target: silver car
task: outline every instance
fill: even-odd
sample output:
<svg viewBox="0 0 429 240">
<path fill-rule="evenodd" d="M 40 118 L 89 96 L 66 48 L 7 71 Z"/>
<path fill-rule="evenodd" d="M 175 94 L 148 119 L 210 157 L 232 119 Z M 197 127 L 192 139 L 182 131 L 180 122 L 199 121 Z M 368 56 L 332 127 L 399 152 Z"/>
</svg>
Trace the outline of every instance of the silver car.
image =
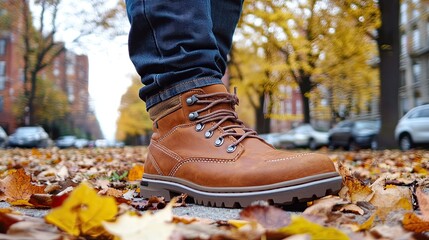
<svg viewBox="0 0 429 240">
<path fill-rule="evenodd" d="M 26 127 L 19 127 L 14 134 L 10 135 L 9 138 L 9 146 L 12 147 L 33 147 L 40 148 L 38 147 L 44 148 L 49 146 L 49 140 L 50 140 L 48 135 L 42 127 L 36 126 L 28 126 Z"/>
<path fill-rule="evenodd" d="M 423 105 L 414 108 L 407 112 L 399 121 L 396 127 L 395 132 L 395 138 L 398 142 L 399 146 L 401 150 L 408 150 L 417 146 L 418 145 L 429 144 L 429 105 Z"/>
<path fill-rule="evenodd" d="M 1 126 L 0 128 L 0 148 L 3 148 L 7 146 L 8 142 L 8 136 L 5 131 Z"/>
<path fill-rule="evenodd" d="M 280 140 L 282 145 L 297 147 L 307 147 L 314 150 L 322 146 L 326 146 L 328 143 L 328 132 L 326 131 L 315 130 L 310 124 L 303 124 L 287 132 L 281 136 Z"/>
</svg>

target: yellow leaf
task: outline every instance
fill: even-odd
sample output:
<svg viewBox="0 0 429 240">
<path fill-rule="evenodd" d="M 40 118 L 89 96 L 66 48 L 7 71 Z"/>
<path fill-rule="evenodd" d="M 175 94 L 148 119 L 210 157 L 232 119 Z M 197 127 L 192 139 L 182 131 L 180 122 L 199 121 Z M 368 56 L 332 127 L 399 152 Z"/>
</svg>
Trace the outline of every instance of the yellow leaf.
<svg viewBox="0 0 429 240">
<path fill-rule="evenodd" d="M 228 223 L 237 228 L 243 227 L 244 226 L 250 223 L 249 222 L 249 221 L 240 220 L 230 219 L 232 220 L 228 220 Z"/>
<path fill-rule="evenodd" d="M 367 230 L 371 228 L 374 222 L 375 218 L 377 214 L 375 213 L 371 215 L 372 216 L 368 218 L 365 222 L 360 225 L 358 230 Z"/>
<path fill-rule="evenodd" d="M 128 181 L 132 181 L 141 180 L 142 177 L 144 172 L 144 166 L 140 164 L 135 164 L 130 170 L 128 176 Z"/>
<path fill-rule="evenodd" d="M 309 221 L 301 216 L 292 216 L 292 220 L 290 225 L 285 227 L 280 228 L 278 231 L 284 233 L 292 235 L 299 234 L 306 234 L 310 235 L 313 240 L 321 239 L 340 240 L 346 240 L 350 238 L 346 234 L 339 230 L 331 227 L 325 227 L 315 223 Z"/>
<path fill-rule="evenodd" d="M 81 183 L 76 189 L 72 191 L 70 195 L 61 206 L 52 210 L 49 214 L 45 216 L 46 221 L 55 225 L 70 234 L 75 236 L 88 235 L 94 237 L 101 235 L 105 232 L 102 226 L 103 221 L 113 220 L 118 211 L 115 199 L 111 197 L 98 196 L 94 189 L 93 189 L 85 183 Z"/>
<path fill-rule="evenodd" d="M 165 239 L 169 239 L 175 227 L 175 226 L 172 222 L 173 219 L 172 208 L 175 201 L 171 201 L 165 208 L 159 211 L 154 214 L 147 212 L 142 216 L 138 216 L 131 213 L 127 213 L 122 215 L 114 222 L 103 222 L 103 225 L 108 232 L 123 240 L 143 240 L 147 239 L 149 240 L 154 239 L 161 240 Z"/>
</svg>

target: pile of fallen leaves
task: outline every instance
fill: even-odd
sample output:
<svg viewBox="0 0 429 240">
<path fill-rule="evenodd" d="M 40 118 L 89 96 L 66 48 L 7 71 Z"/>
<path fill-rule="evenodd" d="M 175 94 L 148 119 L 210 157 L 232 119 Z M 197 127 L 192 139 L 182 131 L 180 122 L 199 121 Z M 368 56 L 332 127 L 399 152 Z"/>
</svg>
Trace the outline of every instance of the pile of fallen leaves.
<svg viewBox="0 0 429 240">
<path fill-rule="evenodd" d="M 172 212 L 172 207 L 187 207 L 185 194 L 167 203 L 161 198 L 139 199 L 139 181 L 144 171 L 143 165 L 146 155 L 146 148 L 142 147 L 118 149 L 103 149 L 61 150 L 56 148 L 43 150 L 31 149 L 0 150 L 0 200 L 8 203 L 12 207 L 0 208 L 0 239 L 202 239 L 426 239 L 429 228 L 429 200 L 427 175 L 429 160 L 429 151 L 414 151 L 406 152 L 394 151 L 326 152 L 336 163 L 343 178 L 344 186 L 337 196 L 330 196 L 307 203 L 308 207 L 302 212 L 290 212 L 262 203 L 242 209 L 239 218 L 226 221 L 174 216 Z M 42 218 L 28 216 L 16 211 L 16 207 L 36 209 L 49 209 L 48 213 Z"/>
</svg>

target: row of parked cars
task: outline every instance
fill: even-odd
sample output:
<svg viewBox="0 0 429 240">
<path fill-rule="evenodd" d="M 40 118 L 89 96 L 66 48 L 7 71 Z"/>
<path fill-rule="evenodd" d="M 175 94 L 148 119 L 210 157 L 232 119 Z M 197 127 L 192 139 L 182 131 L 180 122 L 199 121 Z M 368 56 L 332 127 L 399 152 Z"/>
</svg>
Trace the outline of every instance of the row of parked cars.
<svg viewBox="0 0 429 240">
<path fill-rule="evenodd" d="M 0 148 L 12 147 L 39 148 L 44 148 L 54 146 L 61 148 L 73 148 L 96 147 L 122 147 L 125 145 L 121 142 L 110 142 L 105 139 L 99 139 L 94 141 L 90 141 L 86 139 L 77 137 L 72 135 L 68 135 L 59 137 L 56 141 L 51 140 L 48 134 L 42 127 L 38 126 L 28 126 L 17 128 L 15 132 L 9 136 L 6 133 L 3 128 L 0 127 Z"/>
<path fill-rule="evenodd" d="M 279 148 L 298 147 L 307 147 L 311 149 L 316 149 L 322 146 L 327 146 L 332 149 L 338 148 L 342 148 L 350 150 L 365 148 L 378 149 L 378 135 L 381 125 L 379 119 L 363 119 L 361 120 L 347 120 L 340 122 L 334 127 L 328 131 L 324 131 L 315 129 L 309 124 L 304 124 L 293 129 L 285 133 L 280 133 L 262 134 L 261 137 L 274 146 Z M 407 112 L 398 122 L 395 129 L 395 138 L 398 143 L 398 147 L 402 150 L 408 150 L 420 146 L 429 145 L 429 105 L 423 105 L 414 108 Z"/>
</svg>

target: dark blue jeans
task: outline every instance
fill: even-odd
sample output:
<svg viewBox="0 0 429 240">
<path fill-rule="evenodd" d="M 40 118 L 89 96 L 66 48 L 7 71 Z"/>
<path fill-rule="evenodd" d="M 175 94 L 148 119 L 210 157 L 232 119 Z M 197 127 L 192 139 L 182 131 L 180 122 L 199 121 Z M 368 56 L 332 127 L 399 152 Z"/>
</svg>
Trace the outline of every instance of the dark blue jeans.
<svg viewBox="0 0 429 240">
<path fill-rule="evenodd" d="M 160 102 L 191 89 L 216 84 L 222 84 L 221 79 L 226 70 L 227 56 L 231 47 L 233 34 L 240 16 L 244 0 L 126 0 L 127 12 L 131 25 L 129 36 L 129 51 L 130 57 L 138 72 L 144 85 L 139 92 L 140 98 L 146 102 L 147 109 Z"/>
</svg>

